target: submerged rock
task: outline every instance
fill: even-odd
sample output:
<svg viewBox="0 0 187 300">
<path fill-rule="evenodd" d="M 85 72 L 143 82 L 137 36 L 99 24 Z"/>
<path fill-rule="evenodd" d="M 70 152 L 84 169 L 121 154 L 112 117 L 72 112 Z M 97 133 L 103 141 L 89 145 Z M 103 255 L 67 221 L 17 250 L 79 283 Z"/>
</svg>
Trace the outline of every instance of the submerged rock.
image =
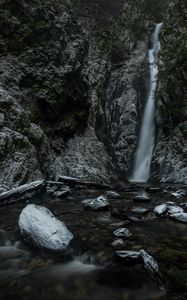
<svg viewBox="0 0 187 300">
<path fill-rule="evenodd" d="M 143 215 L 149 212 L 149 209 L 140 207 L 135 207 L 131 209 L 131 212 L 136 214 Z"/>
<path fill-rule="evenodd" d="M 125 221 L 121 221 L 119 222 L 111 223 L 110 226 L 113 227 L 119 227 L 124 225 L 125 223 Z"/>
<path fill-rule="evenodd" d="M 81 202 L 84 206 L 85 208 L 93 210 L 99 210 L 108 209 L 109 205 L 109 203 L 107 199 L 103 196 L 101 196 L 94 199 L 91 199 L 85 200 Z"/>
<path fill-rule="evenodd" d="M 70 195 L 71 195 L 71 189 L 68 187 L 64 187 L 62 190 L 62 188 L 59 190 L 53 192 L 53 196 L 60 198 Z"/>
<path fill-rule="evenodd" d="M 113 199 L 118 199 L 122 198 L 121 195 L 113 191 L 108 191 L 106 194 L 107 197 Z"/>
<path fill-rule="evenodd" d="M 147 193 L 146 192 L 142 192 L 144 193 L 141 193 L 133 197 L 134 202 L 135 201 L 144 202 L 149 202 L 151 200 Z"/>
<path fill-rule="evenodd" d="M 120 228 L 116 230 L 112 233 L 117 237 L 120 237 L 127 238 L 132 236 L 132 233 L 126 228 Z"/>
<path fill-rule="evenodd" d="M 128 216 L 128 220 L 132 222 L 141 222 L 141 219 L 135 216 Z"/>
<path fill-rule="evenodd" d="M 21 233 L 26 240 L 38 247 L 43 248 L 50 250 L 58 251 L 65 250 L 68 246 L 70 242 L 73 238 L 73 234 L 69 231 L 64 223 L 59 220 L 45 207 L 39 206 L 32 204 L 28 204 L 22 211 L 19 218 L 19 225 Z"/>
<path fill-rule="evenodd" d="M 164 214 L 167 210 L 167 204 L 163 203 L 164 204 L 159 205 L 154 208 L 154 212 L 155 214 L 160 215 Z"/>
<path fill-rule="evenodd" d="M 118 240 L 114 240 L 111 245 L 115 248 L 118 249 L 123 248 L 125 245 L 125 243 L 123 239 L 116 239 Z"/>
</svg>

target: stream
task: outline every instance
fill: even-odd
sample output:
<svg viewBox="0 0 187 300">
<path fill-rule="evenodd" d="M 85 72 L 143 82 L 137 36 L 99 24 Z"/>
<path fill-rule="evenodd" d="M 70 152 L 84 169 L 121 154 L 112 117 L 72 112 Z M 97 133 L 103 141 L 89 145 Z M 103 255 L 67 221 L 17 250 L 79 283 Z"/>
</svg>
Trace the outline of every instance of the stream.
<svg viewBox="0 0 187 300">
<path fill-rule="evenodd" d="M 91 190 L 87 189 L 73 190 L 72 195 L 62 199 L 51 197 L 45 194 L 40 198 L 34 198 L 30 201 L 17 202 L 15 205 L 0 206 L 0 213 L 1 224 L 0 231 L 0 300 L 8 299 L 69 300 L 125 300 L 168 299 L 182 300 L 187 299 L 187 257 L 186 253 L 187 245 L 187 224 L 172 220 L 169 216 L 156 216 L 153 212 L 154 206 L 171 200 L 177 204 L 187 203 L 185 196 L 176 197 L 170 193 L 181 189 L 187 191 L 187 186 L 167 185 L 154 186 L 149 184 L 128 184 L 123 188 L 117 191 L 121 195 L 121 199 L 109 199 L 110 206 L 108 211 L 94 211 L 86 210 L 81 203 L 82 200 L 105 194 L 105 191 Z M 23 240 L 18 227 L 18 219 L 22 210 L 29 202 L 45 206 L 60 220 L 64 221 L 75 237 L 69 251 L 65 253 L 52 253 L 32 247 Z M 117 259 L 115 253 L 116 249 L 111 245 L 115 238 L 112 232 L 123 225 L 131 231 L 132 236 L 127 239 L 121 249 L 133 250 L 137 251 L 143 249 L 155 258 L 158 263 L 161 272 L 165 279 L 164 287 L 159 285 L 140 264 L 130 264 L 124 263 Z M 143 191 L 146 191 L 152 200 L 148 202 L 134 202 L 133 197 Z M 147 208 L 148 212 L 142 215 L 138 215 L 130 210 L 137 207 Z"/>
</svg>

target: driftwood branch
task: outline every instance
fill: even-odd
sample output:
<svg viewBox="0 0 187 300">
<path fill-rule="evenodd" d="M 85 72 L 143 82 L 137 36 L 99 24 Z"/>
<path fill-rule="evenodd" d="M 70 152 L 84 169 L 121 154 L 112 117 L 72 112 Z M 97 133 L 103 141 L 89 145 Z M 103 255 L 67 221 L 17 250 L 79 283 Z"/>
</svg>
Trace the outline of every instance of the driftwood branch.
<svg viewBox="0 0 187 300">
<path fill-rule="evenodd" d="M 8 191 L 4 192 L 0 194 L 0 205 L 10 204 L 18 201 L 24 199 L 29 198 L 34 195 L 41 193 L 44 189 L 45 185 L 45 182 L 42 180 L 38 181 L 35 181 L 18 187 Z"/>
</svg>

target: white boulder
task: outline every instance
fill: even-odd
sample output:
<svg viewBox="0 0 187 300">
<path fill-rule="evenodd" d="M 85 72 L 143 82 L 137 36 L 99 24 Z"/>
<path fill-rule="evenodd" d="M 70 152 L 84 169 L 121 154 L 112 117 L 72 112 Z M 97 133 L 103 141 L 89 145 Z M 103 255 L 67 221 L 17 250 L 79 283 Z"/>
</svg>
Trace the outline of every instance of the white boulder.
<svg viewBox="0 0 187 300">
<path fill-rule="evenodd" d="M 162 204 L 155 207 L 154 209 L 154 213 L 158 215 L 160 215 L 164 214 L 167 210 L 167 204 L 163 203 Z"/>
<path fill-rule="evenodd" d="M 19 225 L 21 233 L 25 239 L 29 241 L 38 247 L 56 251 L 65 250 L 68 246 L 73 237 L 72 233 L 68 230 L 65 224 L 59 220 L 45 207 L 39 206 L 32 204 L 28 204 L 22 211 L 19 218 Z"/>
<path fill-rule="evenodd" d="M 120 237 L 127 238 L 132 236 L 132 233 L 126 228 L 120 228 L 116 230 L 112 233 L 117 237 Z"/>
<path fill-rule="evenodd" d="M 85 208 L 93 210 L 101 210 L 105 209 L 109 207 L 109 201 L 103 196 L 101 196 L 94 199 L 91 199 L 85 200 L 81 202 L 84 206 Z"/>
<path fill-rule="evenodd" d="M 177 213 L 174 213 L 169 216 L 175 220 L 177 220 L 181 222 L 187 223 L 187 213 L 183 212 L 179 213 L 181 212 Z"/>
<path fill-rule="evenodd" d="M 117 251 L 115 252 L 117 256 L 125 260 L 127 259 L 128 260 L 137 260 L 140 256 L 140 252 L 138 251 L 122 250 L 121 251 Z"/>
</svg>

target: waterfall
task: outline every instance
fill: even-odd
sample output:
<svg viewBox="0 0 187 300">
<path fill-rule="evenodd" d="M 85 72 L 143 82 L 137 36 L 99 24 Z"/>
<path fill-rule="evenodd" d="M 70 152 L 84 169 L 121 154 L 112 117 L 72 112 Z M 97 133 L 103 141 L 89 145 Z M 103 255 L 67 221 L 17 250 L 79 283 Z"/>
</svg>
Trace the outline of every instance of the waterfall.
<svg viewBox="0 0 187 300">
<path fill-rule="evenodd" d="M 156 60 L 158 52 L 160 51 L 160 47 L 159 34 L 161 29 L 162 23 L 156 25 L 151 37 L 151 48 L 148 52 L 148 56 L 150 72 L 150 83 L 148 97 L 143 116 L 140 133 L 139 137 L 137 150 L 135 154 L 135 158 L 133 172 L 131 177 L 129 180 L 132 182 L 147 182 L 150 176 L 150 170 L 153 151 L 154 147 L 155 137 L 155 98 L 157 83 L 157 77 L 158 71 L 157 60 Z"/>
</svg>

